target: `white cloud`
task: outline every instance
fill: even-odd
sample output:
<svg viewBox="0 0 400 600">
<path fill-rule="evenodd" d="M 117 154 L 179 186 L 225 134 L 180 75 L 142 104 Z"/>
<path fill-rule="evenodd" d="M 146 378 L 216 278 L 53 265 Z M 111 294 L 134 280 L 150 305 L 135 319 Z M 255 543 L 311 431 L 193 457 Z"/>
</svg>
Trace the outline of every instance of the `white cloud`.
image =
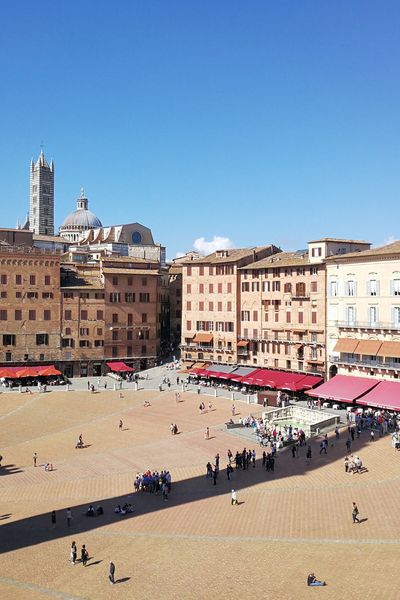
<svg viewBox="0 0 400 600">
<path fill-rule="evenodd" d="M 397 239 L 395 236 L 391 235 L 383 242 L 383 245 L 388 245 L 393 243 L 398 240 Z"/>
<path fill-rule="evenodd" d="M 214 236 L 212 240 L 208 241 L 203 237 L 197 238 L 193 244 L 193 248 L 201 254 L 204 255 L 210 254 L 218 250 L 226 249 L 231 248 L 234 246 L 233 242 L 227 237 L 218 236 Z"/>
<path fill-rule="evenodd" d="M 185 252 L 178 251 L 175 256 L 175 258 L 180 258 L 184 256 L 185 256 Z"/>
</svg>

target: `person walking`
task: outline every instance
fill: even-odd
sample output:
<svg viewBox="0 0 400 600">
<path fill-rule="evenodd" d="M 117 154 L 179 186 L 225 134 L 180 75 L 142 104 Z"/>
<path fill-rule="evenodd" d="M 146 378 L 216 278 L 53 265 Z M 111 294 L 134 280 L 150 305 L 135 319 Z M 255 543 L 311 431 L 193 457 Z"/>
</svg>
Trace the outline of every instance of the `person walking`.
<svg viewBox="0 0 400 600">
<path fill-rule="evenodd" d="M 209 427 L 206 427 L 205 434 L 204 433 L 204 438 L 205 440 L 209 440 Z"/>
<path fill-rule="evenodd" d="M 376 441 L 375 440 L 375 434 L 373 429 L 371 429 L 370 436 L 372 442 Z"/>
<path fill-rule="evenodd" d="M 70 527 L 72 518 L 72 512 L 70 508 L 67 508 L 66 514 L 67 526 Z"/>
<path fill-rule="evenodd" d="M 114 585 L 115 583 L 115 566 L 113 562 L 111 561 L 110 560 L 109 567 L 109 574 L 108 579 L 109 577 L 110 584 Z"/>
<path fill-rule="evenodd" d="M 352 504 L 352 514 L 353 524 L 358 523 L 360 523 L 360 521 L 358 517 L 359 513 L 359 511 L 356 503 L 354 501 Z"/>
<path fill-rule="evenodd" d="M 235 490 L 233 489 L 232 488 L 231 497 L 231 505 L 238 505 L 237 494 Z"/>
<path fill-rule="evenodd" d="M 33 462 L 35 468 L 37 465 L 37 461 L 38 457 L 37 452 L 34 452 L 33 457 Z"/>
<path fill-rule="evenodd" d="M 123 422 L 120 418 L 119 425 L 119 431 L 122 431 L 123 426 Z"/>
<path fill-rule="evenodd" d="M 216 486 L 217 482 L 218 472 L 218 468 L 215 466 L 212 473 L 213 475 L 213 485 Z"/>
<path fill-rule="evenodd" d="M 296 448 L 294 444 L 293 444 L 291 448 L 292 458 L 295 458 L 296 456 Z"/>
<path fill-rule="evenodd" d="M 235 416 L 235 404 L 232 404 L 231 411 L 232 416 Z"/>
<path fill-rule="evenodd" d="M 81 550 L 81 561 L 83 566 L 86 567 L 89 556 L 89 554 L 86 548 L 85 544 L 83 544 Z"/>
<path fill-rule="evenodd" d="M 312 452 L 311 445 L 308 445 L 307 449 L 306 458 L 306 464 L 309 465 L 311 464 Z"/>
<path fill-rule="evenodd" d="M 56 525 L 56 513 L 54 509 L 51 514 L 51 518 L 52 528 L 55 529 Z"/>
<path fill-rule="evenodd" d="M 72 564 L 76 564 L 77 554 L 77 547 L 75 541 L 73 541 L 71 545 L 70 558 L 71 565 Z"/>
</svg>

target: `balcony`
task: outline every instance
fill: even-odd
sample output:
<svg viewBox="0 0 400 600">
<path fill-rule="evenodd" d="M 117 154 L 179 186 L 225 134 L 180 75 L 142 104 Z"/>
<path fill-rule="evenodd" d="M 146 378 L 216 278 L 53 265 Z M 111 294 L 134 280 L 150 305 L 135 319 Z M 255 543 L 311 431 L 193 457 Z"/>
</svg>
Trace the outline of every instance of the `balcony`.
<svg viewBox="0 0 400 600">
<path fill-rule="evenodd" d="M 354 320 L 355 321 L 328 321 L 328 325 L 337 327 L 341 329 L 353 329 L 376 330 L 381 330 L 400 331 L 400 323 L 392 323 L 380 321 L 374 322 L 366 322 Z"/>
<path fill-rule="evenodd" d="M 294 301 L 309 301 L 310 299 L 310 294 L 308 293 L 300 294 L 302 293 L 296 294 L 298 293 L 292 293 L 291 296 L 291 300 Z"/>
<path fill-rule="evenodd" d="M 370 368 L 375 368 L 400 371 L 400 362 L 390 361 L 385 361 L 378 356 L 376 360 L 372 360 L 369 358 L 365 358 L 360 355 L 358 358 L 348 356 L 344 357 L 339 357 L 331 355 L 329 357 L 329 362 L 333 364 L 340 364 L 347 365 L 362 366 Z"/>
</svg>

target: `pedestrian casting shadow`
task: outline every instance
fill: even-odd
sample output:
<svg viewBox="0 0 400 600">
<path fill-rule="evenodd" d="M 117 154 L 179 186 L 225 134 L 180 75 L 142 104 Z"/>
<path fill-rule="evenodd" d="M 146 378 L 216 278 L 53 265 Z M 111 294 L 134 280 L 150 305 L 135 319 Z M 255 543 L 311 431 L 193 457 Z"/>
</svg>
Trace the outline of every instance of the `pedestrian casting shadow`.
<svg viewBox="0 0 400 600">
<path fill-rule="evenodd" d="M 0 476 L 12 475 L 13 474 L 17 473 L 21 473 L 23 470 L 15 465 L 16 464 L 5 464 L 0 467 Z"/>
<path fill-rule="evenodd" d="M 122 583 L 129 581 L 132 578 L 130 577 L 123 577 L 125 578 L 121 578 L 117 580 L 115 580 L 115 584 Z"/>
<path fill-rule="evenodd" d="M 92 566 L 100 564 L 100 563 L 104 561 L 101 560 L 97 560 L 97 561 L 92 562 L 86 566 Z"/>
<path fill-rule="evenodd" d="M 328 463 L 336 463 L 338 470 L 342 468 L 341 462 L 347 454 L 345 443 L 340 439 L 322 460 L 313 458 L 310 465 L 306 463 L 306 449 L 303 445 L 300 451 L 300 458 L 293 462 L 289 447 L 279 452 L 275 462 L 275 470 L 272 474 L 263 467 L 261 458 L 256 460 L 256 467 L 244 470 L 235 469 L 231 480 L 221 476 L 217 479 L 217 486 L 209 485 L 204 474 L 173 482 L 169 502 L 162 502 L 162 496 L 146 492 L 133 493 L 133 482 L 134 474 L 132 474 L 132 488 L 122 495 L 113 497 L 94 496 L 87 502 L 71 506 L 69 502 L 57 510 L 58 517 L 70 508 L 74 517 L 70 528 L 57 526 L 54 530 L 49 523 L 49 511 L 1 524 L 0 553 L 13 551 L 22 548 L 40 544 L 51 540 L 79 535 L 113 523 L 119 520 L 114 512 L 115 507 L 119 505 L 123 506 L 127 501 L 133 502 L 135 512 L 124 515 L 124 519 L 136 518 L 148 514 L 156 513 L 221 495 L 225 496 L 229 505 L 232 488 L 239 490 L 244 487 L 248 489 L 263 482 L 267 487 L 269 480 L 288 480 L 292 477 L 302 475 L 321 468 L 325 468 Z M 371 444 L 366 430 L 361 437 L 353 442 L 351 451 L 359 456 L 363 449 Z M 235 443 L 233 437 L 227 441 L 226 437 L 220 450 L 221 456 L 225 454 L 227 447 L 231 446 L 234 455 L 236 449 L 240 452 L 243 441 L 238 438 Z M 101 505 L 104 511 L 102 516 L 88 519 L 85 514 L 90 503 L 94 506 Z M 313 457 L 318 455 L 321 436 L 310 440 Z M 245 442 L 247 446 L 257 449 L 258 454 L 263 453 L 254 436 L 254 442 Z M 159 464 L 154 465 L 154 469 L 162 470 L 169 467 L 161 457 Z M 349 476 L 343 471 L 343 482 Z M 389 441 L 390 433 L 384 437 Z M 359 521 L 365 522 L 365 518 Z"/>
<path fill-rule="evenodd" d="M 12 513 L 5 513 L 7 514 L 0 515 L 0 520 L 5 520 L 10 518 L 11 515 L 12 517 Z"/>
<path fill-rule="evenodd" d="M 360 524 L 368 521 L 368 518 L 364 517 L 366 518 L 359 519 L 359 522 Z"/>
<path fill-rule="evenodd" d="M 123 431 L 127 431 L 131 429 L 128 427 L 126 427 L 121 430 Z"/>
<path fill-rule="evenodd" d="M 245 501 L 238 501 L 237 504 L 237 506 L 244 504 L 245 504 Z"/>
</svg>

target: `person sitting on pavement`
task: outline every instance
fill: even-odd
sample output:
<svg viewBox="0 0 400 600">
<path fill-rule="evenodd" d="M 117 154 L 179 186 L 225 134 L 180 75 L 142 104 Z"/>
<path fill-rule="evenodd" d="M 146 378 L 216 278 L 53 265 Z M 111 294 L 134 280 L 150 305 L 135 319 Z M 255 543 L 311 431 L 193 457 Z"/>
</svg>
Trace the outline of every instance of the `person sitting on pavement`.
<svg viewBox="0 0 400 600">
<path fill-rule="evenodd" d="M 86 512 L 86 516 L 93 517 L 95 516 L 95 512 L 93 507 L 94 506 L 90 504 L 90 505 Z"/>
<path fill-rule="evenodd" d="M 307 585 L 310 586 L 325 586 L 326 584 L 326 582 L 317 580 L 314 573 L 310 573 L 307 578 Z"/>
</svg>

